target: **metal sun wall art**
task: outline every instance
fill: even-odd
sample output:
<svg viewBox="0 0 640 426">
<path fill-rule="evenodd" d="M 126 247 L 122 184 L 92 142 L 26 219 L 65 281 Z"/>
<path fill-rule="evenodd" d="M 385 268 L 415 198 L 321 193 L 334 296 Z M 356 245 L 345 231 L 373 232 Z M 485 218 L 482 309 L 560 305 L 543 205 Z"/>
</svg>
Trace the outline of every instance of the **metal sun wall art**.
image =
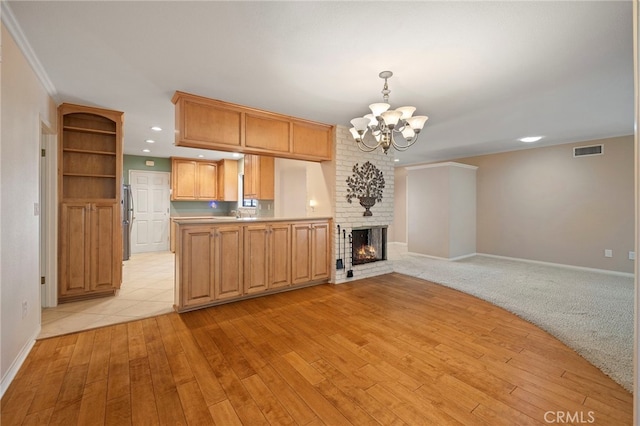
<svg viewBox="0 0 640 426">
<path fill-rule="evenodd" d="M 359 200 L 361 206 L 365 208 L 364 216 L 372 216 L 370 209 L 376 202 L 381 202 L 385 183 L 383 173 L 374 165 L 368 161 L 361 166 L 357 163 L 352 167 L 353 175 L 347 178 L 346 181 L 348 187 L 346 198 L 350 204 L 355 197 Z"/>
</svg>

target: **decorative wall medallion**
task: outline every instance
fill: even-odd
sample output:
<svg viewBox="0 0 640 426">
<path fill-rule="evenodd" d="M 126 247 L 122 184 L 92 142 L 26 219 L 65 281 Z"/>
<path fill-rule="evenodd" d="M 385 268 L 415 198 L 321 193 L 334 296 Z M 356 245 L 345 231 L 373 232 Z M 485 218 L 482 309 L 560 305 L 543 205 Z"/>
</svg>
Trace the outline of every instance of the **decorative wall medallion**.
<svg viewBox="0 0 640 426">
<path fill-rule="evenodd" d="M 348 187 L 346 198 L 349 203 L 352 203 L 352 199 L 357 198 L 365 209 L 363 216 L 372 216 L 370 209 L 374 205 L 376 201 L 381 202 L 383 197 L 382 196 L 385 185 L 383 173 L 374 165 L 368 161 L 360 166 L 357 162 L 353 167 L 353 175 L 347 178 L 346 182 Z"/>
</svg>

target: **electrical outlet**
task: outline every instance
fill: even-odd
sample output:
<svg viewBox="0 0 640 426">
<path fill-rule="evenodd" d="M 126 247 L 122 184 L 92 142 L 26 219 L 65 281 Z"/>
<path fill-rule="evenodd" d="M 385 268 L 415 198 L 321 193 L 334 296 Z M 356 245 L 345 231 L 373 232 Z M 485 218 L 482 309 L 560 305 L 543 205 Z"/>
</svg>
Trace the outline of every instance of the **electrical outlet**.
<svg viewBox="0 0 640 426">
<path fill-rule="evenodd" d="M 25 299 L 22 303 L 22 318 L 25 319 L 28 313 L 28 303 Z"/>
<path fill-rule="evenodd" d="M 633 251 L 629 251 L 628 255 L 628 259 L 631 260 L 635 260 L 636 256 L 635 257 L 635 252 Z"/>
<path fill-rule="evenodd" d="M 610 249 L 605 249 L 604 252 L 604 256 L 608 258 L 612 258 L 613 256 L 612 250 Z"/>
</svg>

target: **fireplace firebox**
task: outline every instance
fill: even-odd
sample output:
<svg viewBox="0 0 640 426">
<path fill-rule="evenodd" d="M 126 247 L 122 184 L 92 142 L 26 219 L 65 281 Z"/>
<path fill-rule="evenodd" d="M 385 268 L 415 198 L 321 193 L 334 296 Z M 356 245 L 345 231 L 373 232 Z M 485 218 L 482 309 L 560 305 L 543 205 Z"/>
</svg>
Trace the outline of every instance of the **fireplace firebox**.
<svg viewBox="0 0 640 426">
<path fill-rule="evenodd" d="M 356 228 L 352 229 L 352 265 L 359 265 L 378 261 L 387 260 L 386 248 L 387 244 L 387 226 L 379 226 L 368 228 Z"/>
</svg>

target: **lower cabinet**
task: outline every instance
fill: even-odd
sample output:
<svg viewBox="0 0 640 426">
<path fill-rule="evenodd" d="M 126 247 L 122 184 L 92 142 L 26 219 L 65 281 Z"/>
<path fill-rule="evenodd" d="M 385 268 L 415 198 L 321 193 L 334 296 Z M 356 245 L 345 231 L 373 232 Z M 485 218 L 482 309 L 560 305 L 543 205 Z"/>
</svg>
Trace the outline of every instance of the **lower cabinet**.
<svg viewBox="0 0 640 426">
<path fill-rule="evenodd" d="M 121 245 L 119 236 L 121 232 L 119 216 L 119 205 L 112 202 L 66 202 L 61 204 L 60 221 L 59 274 L 59 292 L 58 297 L 61 302 L 107 294 L 113 294 L 121 283 L 121 266 L 122 258 Z"/>
<path fill-rule="evenodd" d="M 182 311 L 267 292 L 281 290 L 292 286 L 325 281 L 329 279 L 329 222 L 325 220 L 308 222 L 262 222 L 243 225 L 225 225 L 183 224 L 178 226 L 178 235 L 176 241 L 176 310 Z"/>
<path fill-rule="evenodd" d="M 320 222 L 299 222 L 292 225 L 293 232 L 292 245 L 292 280 L 293 284 L 297 284 L 329 278 L 329 224 L 325 221 Z"/>
<path fill-rule="evenodd" d="M 238 225 L 212 226 L 201 226 L 191 225 L 180 230 L 177 252 L 180 256 L 176 260 L 176 278 L 180 285 L 179 290 L 179 306 L 186 308 L 205 304 L 218 300 L 240 296 L 242 292 L 242 249 L 243 245 L 242 236 L 242 227 Z"/>
<path fill-rule="evenodd" d="M 291 250 L 290 225 L 286 224 L 259 224 L 246 226 L 244 232 L 244 257 L 245 261 L 244 272 L 244 294 L 251 294 L 265 291 L 270 289 L 289 286 L 291 282 L 290 275 Z"/>
</svg>

